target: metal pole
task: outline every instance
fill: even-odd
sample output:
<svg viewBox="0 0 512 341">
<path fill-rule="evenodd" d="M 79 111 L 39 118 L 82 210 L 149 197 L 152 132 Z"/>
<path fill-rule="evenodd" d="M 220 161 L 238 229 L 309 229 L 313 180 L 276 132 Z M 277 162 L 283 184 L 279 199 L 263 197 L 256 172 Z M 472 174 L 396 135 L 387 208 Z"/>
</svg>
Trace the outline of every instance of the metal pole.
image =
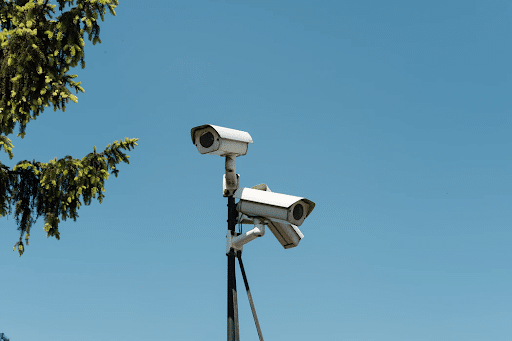
<svg viewBox="0 0 512 341">
<path fill-rule="evenodd" d="M 237 297 L 236 285 L 235 264 L 235 254 L 234 250 L 230 250 L 227 256 L 228 258 L 228 274 L 227 282 L 228 286 L 227 291 L 227 341 L 239 341 L 239 327 L 238 320 Z M 228 196 L 228 233 L 235 234 L 236 220 L 236 211 L 235 200 L 233 196 Z"/>
</svg>

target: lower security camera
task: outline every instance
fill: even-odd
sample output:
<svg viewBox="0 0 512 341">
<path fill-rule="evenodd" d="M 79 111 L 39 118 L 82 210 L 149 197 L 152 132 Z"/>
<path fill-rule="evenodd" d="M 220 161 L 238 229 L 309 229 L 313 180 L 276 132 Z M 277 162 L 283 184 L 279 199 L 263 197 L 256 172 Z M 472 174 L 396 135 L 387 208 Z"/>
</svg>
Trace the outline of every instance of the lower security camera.
<svg viewBox="0 0 512 341">
<path fill-rule="evenodd" d="M 305 198 L 250 188 L 240 188 L 235 192 L 234 197 L 240 199 L 237 205 L 237 211 L 249 217 L 261 217 L 276 221 L 300 226 L 308 215 L 311 213 L 315 206 L 315 203 Z"/>
<path fill-rule="evenodd" d="M 285 249 L 296 247 L 304 236 L 297 226 L 292 224 L 282 223 L 274 221 L 268 221 L 267 225 L 276 238 L 281 244 Z"/>
<path fill-rule="evenodd" d="M 249 217 L 244 214 L 240 213 L 239 214 L 237 222 L 243 224 L 253 224 L 256 226 L 261 223 L 269 228 L 272 233 L 280 243 L 285 249 L 296 247 L 304 236 L 297 226 L 284 222 L 280 222 L 273 220 L 266 219 L 259 217 Z M 260 230 L 255 229 L 250 231 L 254 234 Z"/>
</svg>

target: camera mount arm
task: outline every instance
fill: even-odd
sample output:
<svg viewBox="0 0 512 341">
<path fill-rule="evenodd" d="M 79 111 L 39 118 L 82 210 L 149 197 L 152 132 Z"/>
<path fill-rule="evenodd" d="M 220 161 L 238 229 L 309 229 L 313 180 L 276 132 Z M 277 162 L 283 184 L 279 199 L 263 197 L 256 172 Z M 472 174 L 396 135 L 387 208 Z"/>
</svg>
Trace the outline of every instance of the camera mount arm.
<svg viewBox="0 0 512 341">
<path fill-rule="evenodd" d="M 230 250 L 235 250 L 235 252 L 243 250 L 243 245 L 259 237 L 262 237 L 265 233 L 265 225 L 263 220 L 259 218 L 254 218 L 253 221 L 255 227 L 251 230 L 240 235 L 235 236 L 231 234 L 231 231 L 228 231 L 227 235 L 227 239 L 226 254 L 229 254 Z"/>
<path fill-rule="evenodd" d="M 226 197 L 232 196 L 239 187 L 240 179 L 240 175 L 236 173 L 236 155 L 225 155 L 225 169 L 226 173 L 223 177 L 223 196 Z"/>
</svg>

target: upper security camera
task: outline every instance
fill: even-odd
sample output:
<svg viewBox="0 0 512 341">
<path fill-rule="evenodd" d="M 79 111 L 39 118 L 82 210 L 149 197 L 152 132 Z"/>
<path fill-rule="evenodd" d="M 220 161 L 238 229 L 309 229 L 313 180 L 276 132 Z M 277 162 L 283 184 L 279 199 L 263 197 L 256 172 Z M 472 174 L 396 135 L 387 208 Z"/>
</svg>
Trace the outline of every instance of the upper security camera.
<svg viewBox="0 0 512 341">
<path fill-rule="evenodd" d="M 234 193 L 234 197 L 241 199 L 237 205 L 237 211 L 249 217 L 259 217 L 266 218 L 278 222 L 283 222 L 299 226 L 303 223 L 304 219 L 311 213 L 315 206 L 315 203 L 305 198 L 256 189 L 248 188 L 240 188 Z"/>
<path fill-rule="evenodd" d="M 249 133 L 242 131 L 218 126 L 212 125 L 202 125 L 191 129 L 191 135 L 192 141 L 196 146 L 198 150 L 201 154 L 210 154 L 222 156 L 238 156 L 245 155 L 247 152 L 249 143 L 254 143 Z"/>
</svg>

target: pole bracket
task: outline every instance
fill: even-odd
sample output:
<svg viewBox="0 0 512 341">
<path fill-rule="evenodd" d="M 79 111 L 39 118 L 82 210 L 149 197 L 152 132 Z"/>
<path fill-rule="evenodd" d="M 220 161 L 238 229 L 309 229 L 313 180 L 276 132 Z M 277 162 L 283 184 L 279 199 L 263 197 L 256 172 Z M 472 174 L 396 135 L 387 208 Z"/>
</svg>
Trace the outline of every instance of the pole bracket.
<svg viewBox="0 0 512 341">
<path fill-rule="evenodd" d="M 240 178 L 239 174 L 236 174 L 236 156 L 229 154 L 225 156 L 225 173 L 223 177 L 223 196 L 226 197 L 232 196 L 239 187 L 239 178 Z"/>
</svg>

